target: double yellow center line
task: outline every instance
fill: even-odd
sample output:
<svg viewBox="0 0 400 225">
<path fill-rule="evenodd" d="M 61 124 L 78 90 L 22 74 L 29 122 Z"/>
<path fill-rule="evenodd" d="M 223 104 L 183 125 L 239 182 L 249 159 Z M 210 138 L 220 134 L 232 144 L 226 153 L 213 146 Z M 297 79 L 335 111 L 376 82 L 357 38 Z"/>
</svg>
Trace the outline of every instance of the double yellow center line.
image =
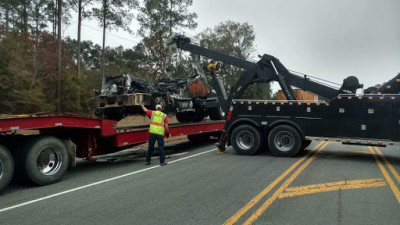
<svg viewBox="0 0 400 225">
<path fill-rule="evenodd" d="M 272 196 L 268 199 L 248 218 L 244 224 L 251 224 L 261 216 L 265 211 L 293 181 L 311 162 L 315 159 L 316 155 L 324 149 L 330 142 L 321 142 L 306 155 L 304 156 L 295 163 L 287 170 L 275 180 L 261 192 L 251 200 L 243 207 L 223 224 L 228 225 L 234 224 L 246 213 L 263 198 L 279 183 L 286 177 L 298 166 L 304 161 L 305 161 L 278 189 Z"/>
<path fill-rule="evenodd" d="M 384 162 L 391 172 L 399 184 L 400 184 L 400 176 L 391 164 L 377 147 L 371 148 L 373 147 L 368 147 L 369 150 L 374 157 L 378 166 L 386 180 L 395 196 L 399 204 L 400 204 L 400 192 L 395 183 L 382 163 L 377 156 L 376 153 L 382 158 Z"/>
</svg>

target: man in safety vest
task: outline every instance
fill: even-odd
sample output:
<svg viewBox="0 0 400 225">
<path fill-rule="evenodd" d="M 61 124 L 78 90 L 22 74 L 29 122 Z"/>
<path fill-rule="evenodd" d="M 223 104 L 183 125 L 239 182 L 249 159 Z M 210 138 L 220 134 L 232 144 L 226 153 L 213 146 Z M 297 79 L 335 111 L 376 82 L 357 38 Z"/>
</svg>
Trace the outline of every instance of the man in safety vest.
<svg viewBox="0 0 400 225">
<path fill-rule="evenodd" d="M 156 105 L 156 111 L 149 110 L 142 105 L 143 110 L 151 120 L 149 131 L 150 134 L 148 144 L 148 151 L 146 157 L 146 165 L 151 165 L 151 157 L 153 153 L 156 139 L 158 143 L 158 148 L 160 156 L 160 166 L 167 165 L 167 162 L 165 162 L 164 141 L 164 136 L 166 131 L 167 137 L 171 137 L 169 130 L 168 123 L 168 119 L 165 113 L 162 112 L 162 105 Z"/>
</svg>

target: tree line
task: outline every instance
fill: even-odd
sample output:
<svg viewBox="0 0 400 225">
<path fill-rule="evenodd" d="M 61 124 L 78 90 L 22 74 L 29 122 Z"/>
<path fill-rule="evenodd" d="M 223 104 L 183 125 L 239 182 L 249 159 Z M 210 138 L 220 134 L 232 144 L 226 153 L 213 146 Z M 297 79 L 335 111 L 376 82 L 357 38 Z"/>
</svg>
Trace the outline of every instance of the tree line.
<svg viewBox="0 0 400 225">
<path fill-rule="evenodd" d="M 0 114 L 51 112 L 89 113 L 87 100 L 93 96 L 93 89 L 100 89 L 101 77 L 120 75 L 129 73 L 137 77 L 153 80 L 160 76 L 183 77 L 193 73 L 190 65 L 193 60 L 198 60 L 205 65 L 209 59 L 196 57 L 178 50 L 172 46 L 167 45 L 168 39 L 175 34 L 184 33 L 197 27 L 197 14 L 190 10 L 194 0 L 3 0 L 0 4 L 0 78 Z M 225 21 L 194 35 L 193 41 L 205 47 L 211 48 L 242 59 L 255 60 L 255 37 L 254 28 L 247 23 L 240 23 L 232 21 Z M 133 48 L 115 47 L 107 47 L 107 31 L 122 29 L 134 34 L 139 34 L 140 40 Z M 82 40 L 81 30 L 84 20 L 96 20 L 102 29 L 103 41 L 101 45 L 95 44 L 89 40 Z M 223 65 L 220 73 L 227 89 L 231 88 L 242 70 L 229 65 Z M 62 27 L 71 22 L 71 17 L 77 13 L 77 37 L 68 37 L 61 39 Z M 270 98 L 269 85 L 257 85 L 244 95 L 256 98 Z M 130 24 L 135 18 L 140 26 L 133 28 Z"/>
</svg>

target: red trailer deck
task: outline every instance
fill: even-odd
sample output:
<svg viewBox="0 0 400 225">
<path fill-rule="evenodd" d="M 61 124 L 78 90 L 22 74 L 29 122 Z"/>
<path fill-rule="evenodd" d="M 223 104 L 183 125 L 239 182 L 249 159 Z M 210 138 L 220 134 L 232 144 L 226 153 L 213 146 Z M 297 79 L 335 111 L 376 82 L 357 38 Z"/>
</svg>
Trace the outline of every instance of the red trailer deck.
<svg viewBox="0 0 400 225">
<path fill-rule="evenodd" d="M 138 126 L 117 128 L 117 122 L 115 121 L 67 115 L 53 116 L 44 116 L 26 115 L 24 116 L 9 116 L 0 119 L 0 191 L 6 188 L 13 176 L 14 170 L 14 165 L 18 165 L 23 176 L 35 184 L 40 185 L 45 185 L 56 182 L 61 178 L 68 168 L 68 165 L 75 160 L 75 157 L 84 158 L 91 160 L 93 156 L 106 154 L 116 152 L 133 146 L 138 144 L 147 142 L 149 134 L 148 131 L 148 126 Z M 204 121 L 197 123 L 190 123 L 170 124 L 170 132 L 172 136 L 188 135 L 190 141 L 203 140 L 211 135 L 219 132 L 223 129 L 224 121 Z M 39 131 L 39 135 L 17 135 L 16 132 L 22 130 L 35 130 Z"/>
</svg>

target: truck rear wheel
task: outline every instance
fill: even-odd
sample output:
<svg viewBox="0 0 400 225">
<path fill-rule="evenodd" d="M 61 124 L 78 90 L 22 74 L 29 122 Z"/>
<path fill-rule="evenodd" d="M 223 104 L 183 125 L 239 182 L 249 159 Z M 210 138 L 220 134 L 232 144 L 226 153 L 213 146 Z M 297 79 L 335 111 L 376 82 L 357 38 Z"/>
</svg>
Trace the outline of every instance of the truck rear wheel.
<svg viewBox="0 0 400 225">
<path fill-rule="evenodd" d="M 0 145 L 0 192 L 1 192 L 8 186 L 12 179 L 14 172 L 14 163 L 13 158 L 9 151 L 4 146 Z"/>
<path fill-rule="evenodd" d="M 273 128 L 268 137 L 268 144 L 270 149 L 272 153 L 276 156 L 290 157 L 296 155 L 302 148 L 302 139 L 299 133 L 296 129 L 291 126 L 287 125 L 280 125 L 274 128 Z"/>
<path fill-rule="evenodd" d="M 48 136 L 39 136 L 29 140 L 25 146 L 25 149 L 22 149 L 23 157 L 22 165 L 24 175 L 33 183 L 37 185 L 46 185 L 54 183 L 60 180 L 67 170 L 68 166 L 69 158 L 68 151 L 63 141 L 57 138 Z"/>
<path fill-rule="evenodd" d="M 252 155 L 256 153 L 260 148 L 262 145 L 262 140 L 260 132 L 254 127 L 250 125 L 241 125 L 233 129 L 233 131 L 230 137 L 232 146 L 237 153 L 241 155 Z"/>
</svg>

